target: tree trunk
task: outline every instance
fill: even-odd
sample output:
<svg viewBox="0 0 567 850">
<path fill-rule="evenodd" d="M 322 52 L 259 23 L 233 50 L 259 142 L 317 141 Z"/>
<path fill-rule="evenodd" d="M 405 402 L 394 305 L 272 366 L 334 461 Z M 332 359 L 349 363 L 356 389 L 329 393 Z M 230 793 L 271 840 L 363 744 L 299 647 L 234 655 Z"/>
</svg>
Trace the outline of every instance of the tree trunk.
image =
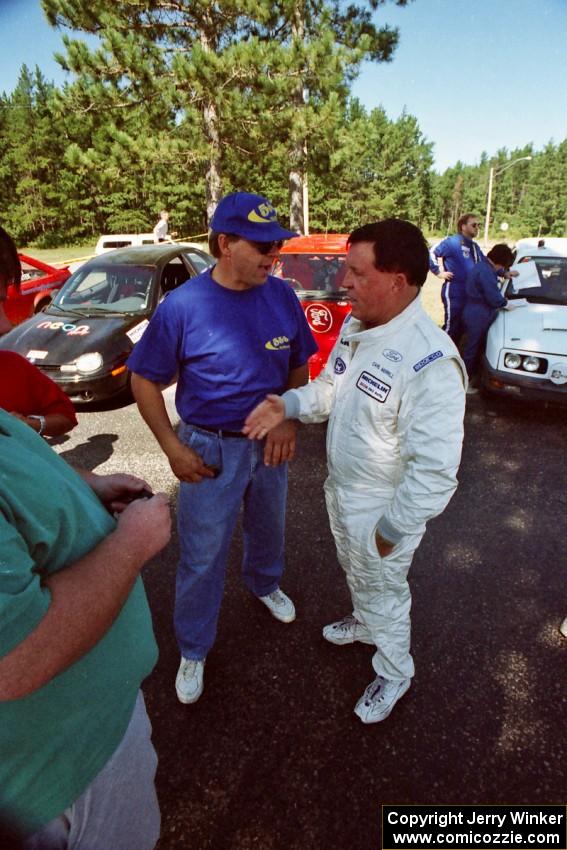
<svg viewBox="0 0 567 850">
<path fill-rule="evenodd" d="M 304 195 L 306 191 L 304 184 L 304 176 L 306 165 L 306 139 L 298 138 L 296 133 L 292 131 L 292 148 L 290 152 L 291 167 L 289 173 L 290 217 L 290 229 L 305 234 L 305 224 Z M 298 0 L 294 13 L 292 25 L 292 37 L 297 40 L 303 42 L 305 35 L 304 13 L 302 0 Z M 294 98 L 296 115 L 300 115 L 305 103 L 303 81 L 300 80 L 296 89 Z"/>
<path fill-rule="evenodd" d="M 219 134 L 218 119 L 215 105 L 210 102 L 204 107 L 203 115 L 205 135 L 209 143 L 209 165 L 206 174 L 206 201 L 207 223 L 209 223 L 220 199 L 221 195 L 221 187 L 220 142 Z"/>
<path fill-rule="evenodd" d="M 220 142 L 219 121 L 215 103 L 211 99 L 203 106 L 203 122 L 204 134 L 209 144 L 209 163 L 205 179 L 205 183 L 207 222 L 209 224 L 221 196 L 222 177 L 221 172 Z M 211 43 L 208 33 L 204 28 L 200 33 L 200 41 L 204 50 L 208 52 L 214 49 L 215 45 Z M 204 19 L 210 33 L 214 31 L 213 23 L 209 14 Z"/>
</svg>

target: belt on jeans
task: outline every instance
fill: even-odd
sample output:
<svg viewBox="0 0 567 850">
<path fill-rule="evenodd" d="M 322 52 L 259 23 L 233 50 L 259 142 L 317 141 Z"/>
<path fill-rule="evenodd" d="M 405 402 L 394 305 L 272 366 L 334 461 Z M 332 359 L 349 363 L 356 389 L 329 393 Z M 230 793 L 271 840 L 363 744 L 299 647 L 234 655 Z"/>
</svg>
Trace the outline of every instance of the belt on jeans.
<svg viewBox="0 0 567 850">
<path fill-rule="evenodd" d="M 234 431 L 212 427 L 198 424 L 194 423 L 186 423 L 191 427 L 211 433 L 215 434 L 221 438 L 225 437 L 238 438 L 247 438 L 247 435 L 239 431 Z"/>
</svg>

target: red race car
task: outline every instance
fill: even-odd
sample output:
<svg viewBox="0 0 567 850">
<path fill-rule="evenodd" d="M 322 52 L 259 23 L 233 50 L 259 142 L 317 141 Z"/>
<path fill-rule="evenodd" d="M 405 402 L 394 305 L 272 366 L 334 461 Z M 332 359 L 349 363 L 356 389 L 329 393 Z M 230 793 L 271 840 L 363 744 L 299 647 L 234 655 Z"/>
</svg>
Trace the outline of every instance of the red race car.
<svg viewBox="0 0 567 850">
<path fill-rule="evenodd" d="M 58 269 L 41 261 L 19 253 L 22 269 L 20 292 L 18 293 L 13 285 L 8 287 L 7 298 L 4 304 L 5 315 L 12 324 L 18 324 L 41 310 L 51 302 L 53 294 L 71 276 L 67 267 Z"/>
<path fill-rule="evenodd" d="M 302 305 L 310 328 L 320 348 L 310 359 L 309 364 L 310 379 L 316 377 L 325 365 L 350 306 L 341 288 L 346 271 L 347 234 L 317 234 L 309 236 L 302 236 L 289 240 L 283 247 L 273 273 L 288 280 L 293 287 Z"/>
</svg>

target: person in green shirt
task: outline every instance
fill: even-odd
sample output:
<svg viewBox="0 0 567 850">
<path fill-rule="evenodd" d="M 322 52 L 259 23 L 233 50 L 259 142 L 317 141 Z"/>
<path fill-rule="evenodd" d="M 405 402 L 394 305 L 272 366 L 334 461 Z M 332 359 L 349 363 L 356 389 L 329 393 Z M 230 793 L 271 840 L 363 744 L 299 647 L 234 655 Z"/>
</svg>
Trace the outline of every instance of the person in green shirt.
<svg viewBox="0 0 567 850">
<path fill-rule="evenodd" d="M 143 565 L 167 544 L 171 531 L 169 506 L 165 494 L 139 499 L 147 483 L 128 474 L 101 475 L 72 469 L 29 427 L 0 409 L 0 823 L 22 835 L 25 850 L 117 848 L 124 850 L 152 850 L 159 836 L 159 810 L 153 782 L 157 760 L 139 685 L 156 664 L 157 651 L 148 604 L 139 574 Z M 0 231 L 0 290 L 10 282 L 13 271 L 6 233 Z"/>
</svg>

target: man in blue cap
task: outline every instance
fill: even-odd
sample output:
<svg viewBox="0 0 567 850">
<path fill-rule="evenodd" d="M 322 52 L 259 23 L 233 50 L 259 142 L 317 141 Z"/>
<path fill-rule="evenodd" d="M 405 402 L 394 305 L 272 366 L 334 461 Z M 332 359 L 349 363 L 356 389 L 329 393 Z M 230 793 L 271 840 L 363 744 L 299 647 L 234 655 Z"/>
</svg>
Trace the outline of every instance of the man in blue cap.
<svg viewBox="0 0 567 850">
<path fill-rule="evenodd" d="M 176 680 L 177 696 L 182 703 L 194 703 L 202 694 L 205 659 L 215 640 L 229 549 L 239 510 L 243 506 L 243 578 L 248 589 L 266 605 L 274 617 L 287 624 L 296 618 L 293 603 L 279 588 L 284 565 L 284 536 L 287 466 L 295 451 L 295 428 L 286 422 L 259 445 L 247 440 L 241 429 L 248 414 L 267 395 L 303 385 L 308 381 L 308 359 L 317 349 L 294 291 L 287 283 L 270 274 L 284 240 L 299 235 L 281 228 L 273 205 L 260 195 L 238 192 L 222 198 L 212 218 L 209 245 L 217 264 L 169 294 L 159 307 L 127 363 L 132 374 L 132 389 L 140 411 L 159 443 L 180 483 L 178 510 L 180 558 L 177 574 L 174 625 L 182 657 Z M 182 423 L 177 434 L 171 425 L 161 392 L 177 375 L 176 406 Z"/>
</svg>

